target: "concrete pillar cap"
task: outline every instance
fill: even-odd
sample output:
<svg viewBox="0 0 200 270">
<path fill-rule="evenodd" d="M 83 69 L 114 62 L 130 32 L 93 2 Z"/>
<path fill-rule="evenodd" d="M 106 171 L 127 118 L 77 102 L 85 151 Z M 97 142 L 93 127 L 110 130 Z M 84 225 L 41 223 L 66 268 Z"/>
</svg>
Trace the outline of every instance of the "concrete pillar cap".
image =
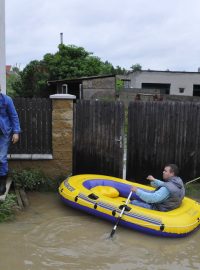
<svg viewBox="0 0 200 270">
<path fill-rule="evenodd" d="M 71 100 L 76 99 L 76 96 L 75 95 L 67 94 L 52 94 L 54 95 L 50 95 L 50 99 L 66 99 Z"/>
</svg>

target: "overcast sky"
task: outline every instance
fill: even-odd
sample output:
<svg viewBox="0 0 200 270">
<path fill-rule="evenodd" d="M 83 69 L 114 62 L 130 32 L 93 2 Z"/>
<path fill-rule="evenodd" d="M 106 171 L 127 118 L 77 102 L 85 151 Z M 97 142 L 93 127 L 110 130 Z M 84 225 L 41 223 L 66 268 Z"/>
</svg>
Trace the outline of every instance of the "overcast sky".
<svg viewBox="0 0 200 270">
<path fill-rule="evenodd" d="M 64 43 L 83 47 L 88 51 L 101 58 L 102 61 L 108 61 L 115 66 L 119 66 L 129 69 L 132 64 L 139 63 L 143 69 L 163 70 L 196 71 L 200 65 L 200 0 L 194 0 L 91 0 L 6 0 L 6 44 L 7 64 L 18 65 L 22 68 L 32 60 L 41 60 L 46 53 L 55 53 L 60 42 L 60 33 L 63 32 L 64 38 Z"/>
</svg>

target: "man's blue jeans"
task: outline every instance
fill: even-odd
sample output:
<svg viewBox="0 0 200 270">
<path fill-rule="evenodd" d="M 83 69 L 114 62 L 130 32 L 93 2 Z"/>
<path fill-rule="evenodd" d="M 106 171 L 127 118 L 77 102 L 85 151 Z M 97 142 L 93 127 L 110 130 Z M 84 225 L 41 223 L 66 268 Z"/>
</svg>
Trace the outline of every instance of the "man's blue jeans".
<svg viewBox="0 0 200 270">
<path fill-rule="evenodd" d="M 0 176 L 4 176 L 8 174 L 8 165 L 7 156 L 8 150 L 10 143 L 10 139 L 11 139 L 10 135 L 4 135 L 0 130 Z"/>
</svg>

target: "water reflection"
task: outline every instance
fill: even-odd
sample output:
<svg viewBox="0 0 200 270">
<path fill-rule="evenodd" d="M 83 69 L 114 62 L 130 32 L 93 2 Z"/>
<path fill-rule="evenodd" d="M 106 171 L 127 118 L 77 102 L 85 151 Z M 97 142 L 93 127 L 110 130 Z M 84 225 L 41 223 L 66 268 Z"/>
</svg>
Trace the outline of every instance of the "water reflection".
<svg viewBox="0 0 200 270">
<path fill-rule="evenodd" d="M 200 249 L 199 243 L 200 239 L 200 231 L 186 238 L 180 239 L 170 239 L 158 238 L 146 235 L 120 227 L 118 227 L 113 239 L 107 239 L 110 233 L 113 225 L 107 222 L 85 214 L 65 206 L 60 201 L 57 195 L 51 194 L 45 194 L 33 193 L 29 195 L 31 202 L 31 207 L 26 211 L 20 214 L 15 222 L 0 225 L 1 238 L 0 255 L 0 269 L 5 270 L 15 269 L 18 270 L 36 270 L 57 269 L 61 270 L 72 269 L 101 269 L 130 270 L 135 269 L 140 270 L 144 269 L 151 270 L 180 269 L 187 270 L 200 268 L 200 261 L 199 257 Z"/>
</svg>

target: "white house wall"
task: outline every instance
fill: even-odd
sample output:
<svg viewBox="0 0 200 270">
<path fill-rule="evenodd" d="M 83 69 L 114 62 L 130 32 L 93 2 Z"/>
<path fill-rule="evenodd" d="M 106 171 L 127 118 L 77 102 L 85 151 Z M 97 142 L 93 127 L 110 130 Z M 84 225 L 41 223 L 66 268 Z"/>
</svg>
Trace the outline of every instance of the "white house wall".
<svg viewBox="0 0 200 270">
<path fill-rule="evenodd" d="M 5 65 L 6 67 L 5 56 L 5 0 L 0 0 L 0 82 L 3 94 L 4 93 L 6 92 L 6 70 Z"/>
<path fill-rule="evenodd" d="M 129 74 L 128 77 L 131 81 L 131 88 L 142 88 L 142 83 L 155 83 L 166 84 L 170 84 L 170 94 L 173 95 L 185 95 L 192 96 L 193 94 L 193 85 L 200 85 L 200 72 L 174 72 L 168 71 L 164 72 L 154 71 L 138 71 Z M 182 93 L 179 92 L 179 88 L 184 88 L 184 92 Z"/>
</svg>

